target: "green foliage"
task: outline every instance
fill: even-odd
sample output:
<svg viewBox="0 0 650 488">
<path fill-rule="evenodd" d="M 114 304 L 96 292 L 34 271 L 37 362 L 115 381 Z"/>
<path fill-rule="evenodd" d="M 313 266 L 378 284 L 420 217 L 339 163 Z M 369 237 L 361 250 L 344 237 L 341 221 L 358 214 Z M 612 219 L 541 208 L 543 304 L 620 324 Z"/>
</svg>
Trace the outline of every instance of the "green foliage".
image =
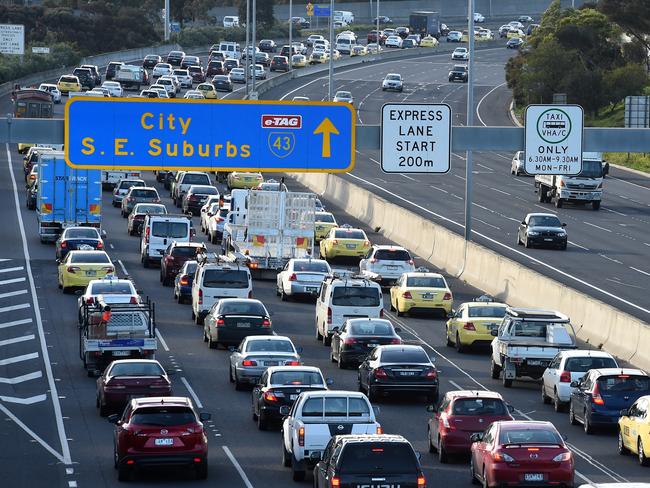
<svg viewBox="0 0 650 488">
<path fill-rule="evenodd" d="M 48 70 L 77 64 L 82 57 L 79 51 L 72 45 L 68 43 L 58 43 L 50 45 L 50 55 L 31 54 L 31 46 L 28 47 L 21 63 L 21 57 L 9 55 L 0 55 L 0 83 L 4 83 L 21 77 L 30 74 Z"/>
<path fill-rule="evenodd" d="M 183 29 L 173 40 L 177 42 L 184 47 L 189 47 L 209 45 L 222 41 L 244 41 L 246 32 L 245 27 L 233 28 L 227 28 L 212 26 L 206 26 L 204 27 L 193 27 Z M 288 26 L 276 26 L 272 28 L 260 28 L 257 32 L 257 37 L 258 41 L 263 38 L 282 39 L 288 38 Z"/>
<path fill-rule="evenodd" d="M 275 0 L 256 0 L 256 20 L 259 30 L 260 26 L 266 28 L 270 28 L 274 26 L 276 22 L 274 15 Z M 238 7 L 238 13 L 241 24 L 245 24 L 247 16 L 246 14 L 247 0 L 239 0 Z M 249 4 L 251 11 L 251 23 L 252 21 L 252 6 L 253 0 L 249 0 Z"/>
</svg>

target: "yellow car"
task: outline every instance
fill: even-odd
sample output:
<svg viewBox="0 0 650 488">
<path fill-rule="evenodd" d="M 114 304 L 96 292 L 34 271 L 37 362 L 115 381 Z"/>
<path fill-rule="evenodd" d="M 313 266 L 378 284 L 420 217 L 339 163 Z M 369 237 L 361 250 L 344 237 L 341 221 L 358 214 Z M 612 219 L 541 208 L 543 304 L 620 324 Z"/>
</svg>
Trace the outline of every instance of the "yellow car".
<svg viewBox="0 0 650 488">
<path fill-rule="evenodd" d="M 345 225 L 340 227 L 335 227 L 331 229 L 325 239 L 320 241 L 320 254 L 321 258 L 326 260 L 340 257 L 365 257 L 371 245 L 365 233 L 362 229 L 353 228 L 349 225 Z"/>
<path fill-rule="evenodd" d="M 28 152 L 29 148 L 35 146 L 35 143 L 18 143 L 18 151 L 20 154 L 24 154 Z"/>
<path fill-rule="evenodd" d="M 296 54 L 292 56 L 292 64 L 294 68 L 297 68 L 306 67 L 308 62 L 307 57 L 301 54 Z"/>
<path fill-rule="evenodd" d="M 517 38 L 521 38 L 525 37 L 524 32 L 519 29 L 509 29 L 507 33 L 507 39 Z"/>
<path fill-rule="evenodd" d="M 436 38 L 432 36 L 428 35 L 423 38 L 422 39 L 419 46 L 422 47 L 435 47 L 439 44 Z"/>
<path fill-rule="evenodd" d="M 73 288 L 77 288 L 86 287 L 91 280 L 102 278 L 108 275 L 114 274 L 115 270 L 114 266 L 106 252 L 98 250 L 86 251 L 75 250 L 67 253 L 65 257 L 58 265 L 58 285 L 63 291 L 63 293 L 67 293 Z"/>
<path fill-rule="evenodd" d="M 444 277 L 438 273 L 420 271 L 416 271 L 402 274 L 393 287 L 390 288 L 390 299 L 391 303 L 390 308 L 396 312 L 398 316 L 408 313 L 415 310 L 440 310 L 444 312 L 445 316 L 451 313 L 453 298 L 452 293 Z"/>
<path fill-rule="evenodd" d="M 332 228 L 339 227 L 333 214 L 329 212 L 321 212 L 317 211 L 315 214 L 315 240 L 320 241 L 326 238 Z"/>
<path fill-rule="evenodd" d="M 323 51 L 315 51 L 317 52 L 312 52 L 309 59 L 309 64 L 321 64 L 326 63 L 329 59 L 329 57 L 327 53 Z"/>
<path fill-rule="evenodd" d="M 352 48 L 352 49 L 350 53 L 350 56 L 363 56 L 367 54 L 368 53 L 366 47 L 362 45 L 357 45 Z"/>
<path fill-rule="evenodd" d="M 64 75 L 59 78 L 57 83 L 57 87 L 62 94 L 67 94 L 70 92 L 81 92 L 82 88 L 80 83 L 78 77 L 73 75 Z"/>
<path fill-rule="evenodd" d="M 492 342 L 493 338 L 492 334 L 492 330 L 497 330 L 505 314 L 508 304 L 490 301 L 475 301 L 471 302 L 463 303 L 447 322 L 446 327 L 446 331 L 447 345 L 456 347 L 459 352 L 463 352 L 470 346 L 486 345 Z"/>
<path fill-rule="evenodd" d="M 265 181 L 261 173 L 243 172 L 232 172 L 228 174 L 227 180 L 227 184 L 229 189 L 247 189 L 254 188 Z"/>
<path fill-rule="evenodd" d="M 631 452 L 638 456 L 639 463 L 643 466 L 650 466 L 650 417 L 648 413 L 650 409 L 650 395 L 639 397 L 636 401 L 627 411 L 627 415 L 623 415 L 618 419 L 619 429 L 619 453 L 624 454 Z"/>
<path fill-rule="evenodd" d="M 218 97 L 216 90 L 211 83 L 202 83 L 197 86 L 196 90 L 200 92 L 204 97 L 206 99 L 217 99 Z"/>
</svg>

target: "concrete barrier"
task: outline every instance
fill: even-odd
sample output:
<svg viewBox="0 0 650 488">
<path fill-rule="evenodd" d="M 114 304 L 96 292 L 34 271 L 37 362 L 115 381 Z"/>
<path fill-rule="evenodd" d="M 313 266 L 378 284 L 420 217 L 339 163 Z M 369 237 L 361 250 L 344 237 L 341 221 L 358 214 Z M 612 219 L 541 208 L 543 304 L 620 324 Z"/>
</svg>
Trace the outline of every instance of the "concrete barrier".
<svg viewBox="0 0 650 488">
<path fill-rule="evenodd" d="M 579 338 L 641 368 L 650 370 L 650 349 L 646 345 L 650 343 L 650 325 L 605 303 L 562 284 L 553 279 L 475 243 L 469 243 L 465 254 L 464 241 L 461 236 L 414 213 L 390 202 L 333 174 L 305 174 L 292 176 L 300 183 L 333 202 L 348 214 L 362 221 L 373 228 L 379 227 L 383 235 L 413 252 L 445 272 L 455 275 L 463 268 L 462 279 L 501 300 L 515 306 L 550 309 L 558 310 L 570 316 Z"/>
</svg>

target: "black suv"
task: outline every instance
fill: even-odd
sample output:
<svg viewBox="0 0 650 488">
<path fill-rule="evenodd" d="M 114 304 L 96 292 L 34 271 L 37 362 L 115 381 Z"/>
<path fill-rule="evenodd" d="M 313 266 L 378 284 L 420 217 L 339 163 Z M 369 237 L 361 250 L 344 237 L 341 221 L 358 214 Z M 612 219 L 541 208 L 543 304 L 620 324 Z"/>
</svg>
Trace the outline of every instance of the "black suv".
<svg viewBox="0 0 650 488">
<path fill-rule="evenodd" d="M 289 65 L 288 60 L 286 56 L 274 56 L 270 64 L 270 72 L 277 71 L 282 71 L 286 72 L 289 71 Z"/>
<path fill-rule="evenodd" d="M 92 90 L 95 86 L 95 79 L 93 75 L 91 70 L 87 68 L 74 68 L 73 75 L 77 76 L 79 80 L 82 87 L 87 89 Z"/>
<path fill-rule="evenodd" d="M 158 55 L 154 54 L 146 55 L 143 61 L 143 67 L 147 69 L 153 69 L 153 67 L 157 64 L 162 62 L 162 57 Z"/>
<path fill-rule="evenodd" d="M 117 72 L 119 68 L 125 64 L 126 63 L 120 62 L 109 62 L 109 63 L 106 68 L 105 75 L 105 80 L 109 81 L 113 79 L 116 75 Z"/>
<path fill-rule="evenodd" d="M 173 66 L 180 66 L 185 56 L 185 53 L 181 51 L 170 51 L 170 53 L 168 54 L 166 62 L 172 65 Z"/>
<path fill-rule="evenodd" d="M 393 486 L 403 488 L 426 488 L 426 481 L 422 471 L 418 457 L 409 441 L 399 435 L 338 435 L 331 438 L 323 454 L 322 460 L 314 467 L 314 488 L 328 488 L 335 486 L 342 488 L 357 488 L 361 486 Z M 381 483 L 377 484 L 377 477 L 381 477 Z"/>
<path fill-rule="evenodd" d="M 459 80 L 464 83 L 468 82 L 468 67 L 465 65 L 455 65 L 449 73 L 449 83 L 454 81 Z"/>
</svg>

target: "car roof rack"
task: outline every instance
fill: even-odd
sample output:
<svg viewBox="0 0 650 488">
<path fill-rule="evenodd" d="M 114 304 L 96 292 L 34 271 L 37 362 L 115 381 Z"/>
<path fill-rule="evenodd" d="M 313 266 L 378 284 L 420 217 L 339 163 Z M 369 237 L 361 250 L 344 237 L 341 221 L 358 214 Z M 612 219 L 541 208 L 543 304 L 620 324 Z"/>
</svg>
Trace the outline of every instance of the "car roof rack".
<svg viewBox="0 0 650 488">
<path fill-rule="evenodd" d="M 227 255 L 220 255 L 215 252 L 206 252 L 204 253 L 198 253 L 196 259 L 197 264 L 200 266 L 208 264 L 236 265 L 238 269 L 240 265 L 244 266 L 249 260 L 246 256 L 238 252 L 232 252 Z"/>
<path fill-rule="evenodd" d="M 473 299 L 474 302 L 495 302 L 496 300 L 491 296 L 487 294 L 484 294 L 480 296 Z"/>
</svg>

